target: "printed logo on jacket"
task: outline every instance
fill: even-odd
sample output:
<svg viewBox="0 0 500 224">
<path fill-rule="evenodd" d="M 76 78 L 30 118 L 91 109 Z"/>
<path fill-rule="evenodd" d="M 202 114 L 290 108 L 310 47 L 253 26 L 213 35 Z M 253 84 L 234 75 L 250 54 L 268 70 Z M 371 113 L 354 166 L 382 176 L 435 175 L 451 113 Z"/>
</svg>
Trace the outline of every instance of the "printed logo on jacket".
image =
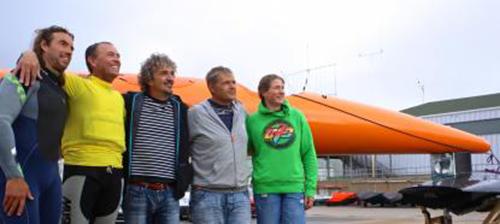
<svg viewBox="0 0 500 224">
<path fill-rule="evenodd" d="M 277 149 L 282 149 L 290 145 L 294 142 L 295 138 L 295 132 L 293 126 L 288 122 L 284 120 L 279 119 L 270 123 L 264 130 L 264 141 L 270 146 Z"/>
</svg>

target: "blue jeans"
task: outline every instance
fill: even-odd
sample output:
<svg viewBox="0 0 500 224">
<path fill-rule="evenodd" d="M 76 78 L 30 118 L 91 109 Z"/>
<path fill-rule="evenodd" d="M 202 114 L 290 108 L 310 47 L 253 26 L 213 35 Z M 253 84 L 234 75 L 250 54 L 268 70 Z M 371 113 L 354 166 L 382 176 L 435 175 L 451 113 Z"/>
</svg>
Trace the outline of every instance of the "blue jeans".
<svg viewBox="0 0 500 224">
<path fill-rule="evenodd" d="M 254 198 L 256 207 L 257 221 L 258 224 L 305 224 L 304 193 L 272 193 L 270 194 L 254 194 Z"/>
<path fill-rule="evenodd" d="M 151 190 L 141 186 L 135 185 L 128 185 L 126 191 L 124 203 L 124 213 L 125 223 L 144 224 L 148 224 L 152 223 L 159 224 L 176 224 L 180 222 L 179 209 L 180 209 L 178 200 L 175 199 L 173 195 L 173 189 L 168 189 L 159 191 Z"/>
<path fill-rule="evenodd" d="M 193 189 L 191 195 L 190 207 L 191 207 L 192 220 L 194 224 L 249 224 L 251 220 L 250 200 L 249 199 L 248 191 L 238 192 L 215 192 L 198 189 Z"/>
</svg>

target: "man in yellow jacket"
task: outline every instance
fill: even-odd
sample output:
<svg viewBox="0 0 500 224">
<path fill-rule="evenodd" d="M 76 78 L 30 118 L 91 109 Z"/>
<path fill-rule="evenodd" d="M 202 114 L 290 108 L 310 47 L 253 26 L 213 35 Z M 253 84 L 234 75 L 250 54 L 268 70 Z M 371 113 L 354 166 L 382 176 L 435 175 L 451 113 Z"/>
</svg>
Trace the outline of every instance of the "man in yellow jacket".
<svg viewBox="0 0 500 224">
<path fill-rule="evenodd" d="M 88 47 L 85 54 L 87 66 L 91 74 L 86 78 L 66 73 L 64 88 L 68 96 L 69 112 L 62 140 L 62 152 L 64 160 L 64 169 L 63 192 L 65 214 L 64 221 L 77 224 L 93 222 L 98 223 L 114 223 L 117 215 L 121 197 L 122 185 L 122 154 L 125 149 L 124 119 L 125 115 L 124 102 L 120 93 L 113 89 L 111 83 L 119 74 L 120 64 L 120 56 L 113 44 L 106 42 L 99 42 Z M 19 63 L 37 64 L 29 60 L 37 59 L 27 51 Z"/>
</svg>

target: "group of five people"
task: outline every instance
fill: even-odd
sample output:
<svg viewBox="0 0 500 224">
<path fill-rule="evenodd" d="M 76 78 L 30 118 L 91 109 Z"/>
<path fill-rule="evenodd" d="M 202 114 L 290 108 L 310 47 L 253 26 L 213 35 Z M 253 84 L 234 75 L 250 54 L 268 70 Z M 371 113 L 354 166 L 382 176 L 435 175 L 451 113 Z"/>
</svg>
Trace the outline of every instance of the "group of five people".
<svg viewBox="0 0 500 224">
<path fill-rule="evenodd" d="M 122 95 L 111 87 L 120 70 L 120 54 L 111 42 L 99 42 L 88 47 L 85 53 L 85 59 L 90 75 L 83 77 L 65 72 L 72 58 L 74 36 L 67 29 L 57 26 L 37 30 L 33 49 L 23 53 L 16 68 L 0 82 L 0 168 L 0 220 L 4 223 L 58 223 L 62 216 L 63 223 L 114 223 L 121 203 L 126 223 L 179 223 L 179 200 L 191 185 L 190 209 L 193 223 L 251 223 L 249 184 L 251 175 L 258 223 L 305 223 L 305 209 L 312 207 L 316 190 L 317 162 L 311 131 L 303 114 L 291 106 L 285 98 L 283 78 L 273 74 L 264 76 L 259 83 L 258 92 L 261 99 L 257 112 L 249 116 L 236 96 L 236 82 L 232 70 L 222 66 L 212 68 L 206 76 L 206 84 L 211 94 L 210 98 L 190 108 L 172 90 L 178 66 L 167 55 L 154 53 L 142 64 L 138 79 L 142 91 Z M 61 155 L 64 160 L 63 179 L 62 184 L 57 166 Z"/>
</svg>

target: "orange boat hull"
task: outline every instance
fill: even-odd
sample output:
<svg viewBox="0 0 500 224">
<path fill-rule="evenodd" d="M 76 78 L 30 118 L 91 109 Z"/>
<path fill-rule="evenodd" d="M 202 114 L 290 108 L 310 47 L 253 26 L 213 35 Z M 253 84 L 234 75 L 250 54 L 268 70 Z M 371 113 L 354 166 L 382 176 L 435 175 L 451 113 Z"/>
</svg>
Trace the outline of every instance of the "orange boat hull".
<svg viewBox="0 0 500 224">
<path fill-rule="evenodd" d="M 400 154 L 461 152 L 482 153 L 490 150 L 490 144 L 482 138 L 456 129 L 397 112 L 349 101 L 334 97 L 323 97 L 317 94 L 304 92 L 287 97 L 291 104 L 302 111 L 310 123 L 318 155 L 351 154 Z M 177 77 L 174 87 L 174 92 L 179 95 L 189 106 L 198 103 L 211 96 L 203 79 Z M 256 93 L 241 85 L 237 85 L 237 98 L 244 103 L 245 107 L 249 113 L 255 112 L 260 99 Z M 116 79 L 113 85 L 119 92 L 134 91 L 140 91 L 136 75 L 125 75 Z M 0 71 L 0 78 L 7 71 Z"/>
</svg>

